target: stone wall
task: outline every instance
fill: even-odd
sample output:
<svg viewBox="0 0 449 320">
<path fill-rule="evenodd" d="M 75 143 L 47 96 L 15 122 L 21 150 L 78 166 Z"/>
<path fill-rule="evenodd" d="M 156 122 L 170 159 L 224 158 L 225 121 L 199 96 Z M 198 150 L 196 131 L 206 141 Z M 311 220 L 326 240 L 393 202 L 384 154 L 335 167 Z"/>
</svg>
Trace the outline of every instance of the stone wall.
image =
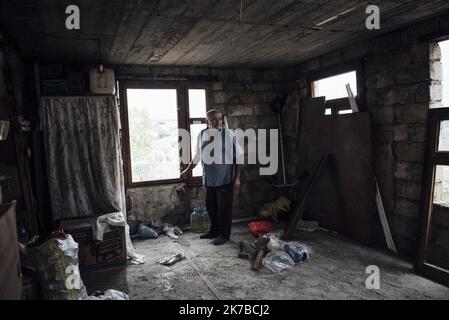
<svg viewBox="0 0 449 320">
<path fill-rule="evenodd" d="M 287 84 L 286 88 L 297 88 L 302 98 L 308 97 L 307 81 L 308 75 L 332 67 L 357 61 L 362 63 L 364 71 L 357 76 L 362 77 L 361 100 L 364 104 L 363 108 L 371 114 L 373 123 L 373 140 L 375 170 L 388 219 L 395 243 L 400 253 L 413 258 L 417 254 L 418 223 L 425 144 L 426 140 L 426 126 L 429 108 L 438 106 L 441 100 L 441 66 L 439 50 L 435 44 L 423 39 L 427 36 L 448 28 L 449 15 L 445 16 L 416 24 L 411 26 L 316 58 L 295 67 L 284 69 L 284 76 Z M 297 164 L 296 142 L 294 138 L 288 145 L 290 172 L 294 171 Z"/>
</svg>

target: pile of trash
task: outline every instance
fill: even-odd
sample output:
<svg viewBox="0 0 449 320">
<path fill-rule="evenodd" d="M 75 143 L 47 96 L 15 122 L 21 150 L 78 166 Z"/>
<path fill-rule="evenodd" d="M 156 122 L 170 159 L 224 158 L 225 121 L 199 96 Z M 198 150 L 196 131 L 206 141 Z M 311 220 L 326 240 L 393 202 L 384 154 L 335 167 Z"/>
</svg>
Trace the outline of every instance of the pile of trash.
<svg viewBox="0 0 449 320">
<path fill-rule="evenodd" d="M 312 249 L 308 246 L 298 242 L 292 241 L 283 241 L 279 239 L 278 235 L 271 233 L 259 236 L 255 241 L 240 241 L 240 249 L 239 258 L 253 260 L 252 270 L 257 271 L 262 267 L 262 265 L 274 273 L 278 273 L 286 269 L 290 269 L 296 265 L 303 263 L 310 259 L 313 253 Z"/>
<path fill-rule="evenodd" d="M 111 289 L 110 289 L 103 292 L 97 292 L 92 295 L 82 298 L 82 300 L 129 300 L 129 296 L 125 293 L 117 290 Z"/>
<path fill-rule="evenodd" d="M 178 236 L 184 234 L 181 228 L 177 226 L 168 223 L 164 223 L 161 227 L 157 227 L 140 223 L 137 228 L 136 233 L 131 234 L 131 238 L 151 239 L 155 239 L 159 238 L 160 234 L 165 234 L 169 237 L 173 239 L 178 239 Z"/>
<path fill-rule="evenodd" d="M 111 289 L 95 296 L 89 296 L 80 275 L 78 259 L 78 243 L 74 241 L 71 235 L 66 233 L 62 230 L 58 230 L 43 238 L 38 237 L 34 238 L 32 242 L 26 245 L 20 244 L 20 250 L 22 267 L 36 274 L 40 291 L 41 298 L 47 300 L 129 300 L 128 295 L 122 292 Z"/>
</svg>

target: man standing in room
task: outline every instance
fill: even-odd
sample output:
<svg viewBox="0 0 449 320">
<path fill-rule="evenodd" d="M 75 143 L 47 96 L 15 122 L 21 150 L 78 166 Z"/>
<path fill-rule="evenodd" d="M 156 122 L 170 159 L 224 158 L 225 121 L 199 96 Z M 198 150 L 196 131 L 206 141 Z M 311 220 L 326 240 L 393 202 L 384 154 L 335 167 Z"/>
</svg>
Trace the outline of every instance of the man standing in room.
<svg viewBox="0 0 449 320">
<path fill-rule="evenodd" d="M 222 127 L 222 115 L 218 110 L 212 109 L 206 113 L 206 119 L 208 128 L 201 131 L 197 139 L 197 145 L 195 155 L 186 169 L 181 173 L 181 177 L 185 178 L 188 172 L 194 168 L 201 159 L 203 170 L 203 184 L 206 189 L 206 207 L 210 218 L 211 224 L 210 229 L 207 233 L 200 236 L 201 239 L 210 239 L 214 238 L 213 245 L 221 245 L 225 243 L 230 239 L 232 220 L 233 194 L 233 188 L 240 188 L 240 167 L 238 159 L 243 156 L 243 152 L 231 130 Z"/>
</svg>

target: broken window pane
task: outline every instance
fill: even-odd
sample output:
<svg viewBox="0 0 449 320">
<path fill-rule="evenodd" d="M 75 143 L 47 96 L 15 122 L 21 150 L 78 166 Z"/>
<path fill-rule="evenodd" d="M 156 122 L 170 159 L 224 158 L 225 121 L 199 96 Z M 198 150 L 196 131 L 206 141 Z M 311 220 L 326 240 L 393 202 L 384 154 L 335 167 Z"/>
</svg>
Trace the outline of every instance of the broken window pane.
<svg viewBox="0 0 449 320">
<path fill-rule="evenodd" d="M 180 177 L 180 163 L 178 147 L 178 126 L 177 103 L 177 89 L 127 89 L 127 98 L 130 144 L 130 154 L 131 162 L 132 182 L 138 182 L 171 179 Z"/>
<path fill-rule="evenodd" d="M 350 84 L 351 89 L 355 97 L 357 94 L 357 84 L 356 71 L 352 71 L 350 72 L 314 81 L 312 82 L 313 90 L 313 97 L 326 97 L 326 100 L 331 100 L 349 97 L 346 89 L 346 84 Z"/>
<path fill-rule="evenodd" d="M 204 89 L 190 89 L 188 90 L 189 102 L 189 114 L 190 118 L 205 118 L 206 114 L 206 90 Z"/>
</svg>

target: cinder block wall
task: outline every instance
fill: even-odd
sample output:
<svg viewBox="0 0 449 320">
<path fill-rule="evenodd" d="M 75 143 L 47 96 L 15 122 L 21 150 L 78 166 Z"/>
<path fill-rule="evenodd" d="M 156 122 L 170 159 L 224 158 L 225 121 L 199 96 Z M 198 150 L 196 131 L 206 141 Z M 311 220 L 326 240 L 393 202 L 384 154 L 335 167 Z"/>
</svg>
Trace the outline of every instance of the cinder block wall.
<svg viewBox="0 0 449 320">
<path fill-rule="evenodd" d="M 441 55 L 435 44 L 422 38 L 443 30 L 449 30 L 449 15 L 422 22 L 388 34 L 329 53 L 306 62 L 298 66 L 284 69 L 286 88 L 297 88 L 302 98 L 308 97 L 307 81 L 309 74 L 355 60 L 363 61 L 364 74 L 358 74 L 364 78 L 366 110 L 371 114 L 373 122 L 373 145 L 375 170 L 393 237 L 400 254 L 414 258 L 417 252 L 418 223 L 426 134 L 426 127 L 429 108 L 438 106 L 441 101 Z M 295 174 L 297 163 L 296 139 L 289 139 L 287 148 L 290 174 Z"/>
<path fill-rule="evenodd" d="M 210 105 L 228 115 L 229 128 L 234 129 L 240 128 L 244 130 L 251 128 L 257 129 L 262 128 L 269 129 L 278 127 L 276 114 L 270 110 L 270 101 L 281 93 L 283 83 L 280 70 L 219 69 L 202 67 L 123 66 L 118 66 L 117 71 L 117 77 L 124 79 L 138 79 L 159 78 L 171 79 L 186 78 L 207 81 L 211 86 Z M 134 214 L 136 218 L 148 223 L 156 223 L 160 220 L 180 224 L 189 223 L 189 214 L 186 210 L 183 199 L 184 195 L 182 183 L 173 185 L 155 186 L 130 189 L 129 193 L 134 206 Z M 265 181 L 265 177 L 259 175 L 258 165 L 242 165 L 241 179 L 242 185 L 234 194 L 234 219 L 256 216 L 259 208 L 262 204 L 273 200 L 279 195 L 278 191 Z M 205 193 L 203 187 L 194 187 L 189 191 L 193 206 L 204 205 Z"/>
</svg>

